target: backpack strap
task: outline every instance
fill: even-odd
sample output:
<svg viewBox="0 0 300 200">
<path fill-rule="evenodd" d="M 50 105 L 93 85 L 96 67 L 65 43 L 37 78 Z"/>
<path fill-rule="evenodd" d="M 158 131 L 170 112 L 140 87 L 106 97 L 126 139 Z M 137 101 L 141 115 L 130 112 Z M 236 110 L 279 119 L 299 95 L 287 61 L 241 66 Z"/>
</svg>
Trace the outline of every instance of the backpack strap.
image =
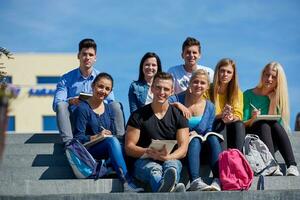
<svg viewBox="0 0 300 200">
<path fill-rule="evenodd" d="M 262 175 L 260 175 L 258 181 L 257 186 L 257 190 L 264 190 L 264 176 Z"/>
<path fill-rule="evenodd" d="M 104 166 L 104 162 L 103 160 L 99 160 L 99 161 L 95 170 L 93 178 L 96 180 L 103 176 L 104 175 L 106 174 L 103 174 L 103 170 L 102 168 L 106 166 Z"/>
</svg>

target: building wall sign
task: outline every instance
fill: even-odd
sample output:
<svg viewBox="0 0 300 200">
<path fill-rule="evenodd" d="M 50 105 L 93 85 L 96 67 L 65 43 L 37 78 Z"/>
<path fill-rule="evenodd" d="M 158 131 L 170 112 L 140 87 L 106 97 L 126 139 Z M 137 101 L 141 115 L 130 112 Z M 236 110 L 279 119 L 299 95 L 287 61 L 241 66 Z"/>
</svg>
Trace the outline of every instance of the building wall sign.
<svg viewBox="0 0 300 200">
<path fill-rule="evenodd" d="M 28 92 L 29 96 L 54 96 L 55 93 L 55 89 L 49 89 L 45 88 L 37 89 L 31 88 Z"/>
</svg>

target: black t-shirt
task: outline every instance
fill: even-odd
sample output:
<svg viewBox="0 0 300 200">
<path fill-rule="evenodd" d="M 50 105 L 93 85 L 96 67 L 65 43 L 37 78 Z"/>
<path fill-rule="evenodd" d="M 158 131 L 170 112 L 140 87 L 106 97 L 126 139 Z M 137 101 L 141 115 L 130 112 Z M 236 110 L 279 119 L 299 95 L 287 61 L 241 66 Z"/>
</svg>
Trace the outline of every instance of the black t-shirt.
<svg viewBox="0 0 300 200">
<path fill-rule="evenodd" d="M 150 144 L 152 139 L 165 140 L 176 140 L 176 134 L 178 129 L 184 128 L 188 128 L 188 122 L 187 120 L 178 109 L 171 105 L 170 105 L 165 115 L 162 119 L 158 119 L 154 113 L 152 109 L 151 104 L 149 104 L 135 111 L 130 117 L 127 124 L 131 126 L 140 130 L 140 137 L 137 145 L 143 147 L 148 147 Z"/>
</svg>

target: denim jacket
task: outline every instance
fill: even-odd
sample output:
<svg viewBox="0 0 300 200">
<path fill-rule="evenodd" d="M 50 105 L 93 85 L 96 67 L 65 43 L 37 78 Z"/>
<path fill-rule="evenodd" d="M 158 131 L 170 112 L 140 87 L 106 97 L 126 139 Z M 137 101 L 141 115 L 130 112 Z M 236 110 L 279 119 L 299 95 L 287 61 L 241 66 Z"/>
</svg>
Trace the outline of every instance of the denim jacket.
<svg viewBox="0 0 300 200">
<path fill-rule="evenodd" d="M 131 83 L 128 94 L 129 104 L 130 109 L 130 113 L 132 113 L 139 108 L 143 107 L 145 104 L 148 92 L 150 87 L 147 83 L 146 81 L 135 81 Z M 175 95 L 170 96 L 168 100 L 170 104 L 171 103 L 177 102 L 177 98 Z"/>
<path fill-rule="evenodd" d="M 133 81 L 130 86 L 128 94 L 129 105 L 130 109 L 130 114 L 139 108 L 144 106 L 146 101 L 147 95 L 150 87 L 149 86 L 146 81 Z"/>
<path fill-rule="evenodd" d="M 213 103 L 211 101 L 207 100 L 206 99 L 206 104 L 204 112 L 201 120 L 197 126 L 190 130 L 191 131 L 195 131 L 199 134 L 204 135 L 208 132 L 212 131 L 212 127 L 215 117 L 215 107 Z M 182 92 L 181 94 L 175 95 L 177 99 L 177 101 L 183 104 L 184 106 L 185 92 Z"/>
</svg>

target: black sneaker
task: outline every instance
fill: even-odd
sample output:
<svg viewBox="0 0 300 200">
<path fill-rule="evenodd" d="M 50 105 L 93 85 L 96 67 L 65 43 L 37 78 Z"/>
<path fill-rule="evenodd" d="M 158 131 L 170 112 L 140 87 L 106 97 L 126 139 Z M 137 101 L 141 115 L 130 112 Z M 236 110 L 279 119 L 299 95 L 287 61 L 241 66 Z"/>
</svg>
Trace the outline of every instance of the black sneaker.
<svg viewBox="0 0 300 200">
<path fill-rule="evenodd" d="M 171 167 L 172 168 L 170 168 L 166 170 L 162 179 L 160 187 L 159 186 L 158 192 L 170 192 L 173 188 L 175 186 L 176 178 L 176 169 Z"/>
</svg>

